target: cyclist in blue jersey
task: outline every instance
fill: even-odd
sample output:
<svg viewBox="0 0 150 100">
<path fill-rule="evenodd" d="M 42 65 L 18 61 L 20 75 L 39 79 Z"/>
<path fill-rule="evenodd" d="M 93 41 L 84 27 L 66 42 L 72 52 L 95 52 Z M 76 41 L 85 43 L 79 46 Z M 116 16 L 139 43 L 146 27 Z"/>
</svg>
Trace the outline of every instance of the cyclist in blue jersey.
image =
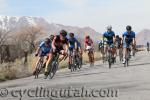
<svg viewBox="0 0 150 100">
<path fill-rule="evenodd" d="M 125 57 L 127 53 L 127 48 L 130 48 L 130 46 L 135 46 L 136 44 L 135 36 L 135 32 L 133 30 L 132 32 L 132 27 L 128 25 L 127 27 L 126 25 L 126 32 L 123 33 L 123 64 L 125 64 Z"/>
<path fill-rule="evenodd" d="M 80 57 L 83 57 L 81 56 L 82 54 L 81 45 L 79 41 L 74 37 L 74 33 L 70 33 L 69 36 L 68 43 L 69 41 L 69 63 L 68 61 L 69 65 L 69 69 L 70 69 L 70 65 L 72 62 L 71 61 L 72 57 L 71 59 L 72 56 L 71 56 L 73 52 L 73 50 L 76 50 L 79 54 L 80 52 Z"/>
<path fill-rule="evenodd" d="M 35 56 L 39 56 L 39 59 L 37 60 L 36 67 L 38 63 L 39 62 L 40 58 L 46 56 L 47 57 L 44 63 L 44 66 L 42 67 L 44 67 L 47 61 L 49 52 L 51 51 L 51 40 L 48 38 L 45 39 L 45 40 L 41 42 L 37 50 L 36 51 Z M 33 74 L 35 74 L 35 69 L 37 68 L 34 68 Z"/>
<path fill-rule="evenodd" d="M 104 51 L 107 57 L 108 53 L 107 55 L 109 47 L 110 49 L 110 50 L 113 56 L 113 60 L 115 60 L 115 52 L 114 47 L 115 49 L 114 45 L 115 39 L 115 34 L 112 30 L 112 26 L 108 26 L 107 29 L 107 30 L 103 35 L 103 42 L 105 37 L 107 39 L 106 42 L 105 40 L 106 44 L 104 48 L 105 50 Z"/>
</svg>

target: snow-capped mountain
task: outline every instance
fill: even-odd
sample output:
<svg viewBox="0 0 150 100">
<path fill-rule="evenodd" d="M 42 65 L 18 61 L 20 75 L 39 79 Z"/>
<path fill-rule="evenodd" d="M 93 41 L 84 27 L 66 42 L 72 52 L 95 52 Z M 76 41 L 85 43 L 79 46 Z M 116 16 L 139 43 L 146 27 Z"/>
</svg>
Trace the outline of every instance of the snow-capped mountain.
<svg viewBox="0 0 150 100">
<path fill-rule="evenodd" d="M 47 36 L 51 34 L 56 34 L 62 29 L 64 29 L 69 32 L 73 32 L 77 34 L 75 35 L 81 38 L 84 38 L 85 35 L 89 35 L 94 39 L 100 38 L 101 34 L 97 32 L 93 29 L 89 27 L 80 28 L 80 27 L 67 26 L 59 24 L 51 23 L 50 23 L 43 18 L 41 17 L 30 17 L 26 16 L 18 17 L 2 16 L 0 16 L 0 29 L 9 30 L 13 29 L 13 31 L 16 31 L 21 29 L 22 28 L 30 26 L 33 27 L 39 27 L 46 33 L 45 36 Z"/>
<path fill-rule="evenodd" d="M 44 24 L 48 24 L 43 18 L 29 17 L 23 16 L 25 17 L 16 17 L 4 16 L 0 16 L 0 28 L 3 29 L 17 29 L 28 26 L 36 26 L 40 23 L 43 24 L 43 23 L 40 22 L 46 22 Z"/>
</svg>

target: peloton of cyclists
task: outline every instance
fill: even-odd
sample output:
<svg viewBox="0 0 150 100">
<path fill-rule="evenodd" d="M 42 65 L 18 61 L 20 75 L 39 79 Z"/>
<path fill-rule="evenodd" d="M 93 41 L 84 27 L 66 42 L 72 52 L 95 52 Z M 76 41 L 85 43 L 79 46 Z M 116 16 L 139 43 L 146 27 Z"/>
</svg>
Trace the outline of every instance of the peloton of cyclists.
<svg viewBox="0 0 150 100">
<path fill-rule="evenodd" d="M 58 53 L 63 56 L 60 59 L 60 61 L 65 60 L 68 56 L 69 53 L 69 59 L 68 64 L 70 69 L 71 57 L 72 56 L 70 56 L 73 51 L 73 50 L 77 50 L 79 53 L 80 57 L 82 57 L 82 51 L 80 42 L 74 37 L 74 33 L 69 33 L 69 37 L 67 40 L 67 31 L 63 30 L 61 30 L 59 34 L 60 35 L 52 35 L 48 38 L 47 38 L 42 42 L 41 43 L 38 48 L 36 52 L 35 56 L 39 56 L 39 60 L 42 57 L 46 56 L 47 59 L 44 62 L 43 67 L 45 67 L 44 74 L 46 79 L 48 75 L 48 69 L 49 65 L 51 62 L 55 54 Z M 132 31 L 132 27 L 128 25 L 126 28 L 127 31 L 123 33 L 122 38 L 123 36 L 123 39 L 117 35 L 115 37 L 115 33 L 112 30 L 112 26 L 108 26 L 106 32 L 104 32 L 103 37 L 103 42 L 101 42 L 100 44 L 101 46 L 104 45 L 104 54 L 107 56 L 108 50 L 112 53 L 114 61 L 117 55 L 117 49 L 123 48 L 123 65 L 125 62 L 125 56 L 127 52 L 127 48 L 131 46 L 135 46 L 136 45 L 135 36 L 135 32 Z M 85 38 L 84 43 L 84 50 L 87 51 L 88 51 L 89 60 L 94 66 L 94 44 L 92 39 L 91 39 L 89 35 L 88 34 Z M 34 75 L 35 71 L 35 69 L 33 73 Z M 103 44 L 105 44 L 104 42 L 106 42 L 106 45 Z M 108 40 L 105 40 L 106 39 Z"/>
</svg>

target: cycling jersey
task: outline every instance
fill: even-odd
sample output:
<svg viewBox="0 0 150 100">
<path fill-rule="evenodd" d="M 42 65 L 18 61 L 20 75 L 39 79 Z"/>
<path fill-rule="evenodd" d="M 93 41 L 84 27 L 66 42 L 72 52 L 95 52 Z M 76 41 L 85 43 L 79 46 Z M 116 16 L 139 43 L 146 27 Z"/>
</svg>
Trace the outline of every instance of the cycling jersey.
<svg viewBox="0 0 150 100">
<path fill-rule="evenodd" d="M 130 44 L 133 40 L 135 37 L 135 32 L 131 31 L 130 33 L 128 32 L 123 33 L 123 37 L 128 39 L 128 43 Z"/>
<path fill-rule="evenodd" d="M 45 56 L 50 52 L 51 48 L 51 43 L 47 46 L 46 46 L 44 41 L 42 42 L 41 42 L 39 46 L 41 50 L 40 55 L 41 56 Z"/>
<path fill-rule="evenodd" d="M 112 31 L 110 32 L 105 32 L 103 35 L 103 37 L 107 39 L 106 43 L 110 45 L 113 44 L 113 38 L 115 35 L 116 34 Z"/>
<path fill-rule="evenodd" d="M 121 38 L 116 38 L 116 44 L 117 48 L 120 48 L 122 40 Z"/>
<path fill-rule="evenodd" d="M 88 46 L 92 46 L 93 42 L 91 39 L 85 39 L 85 44 Z"/>
<path fill-rule="evenodd" d="M 80 47 L 81 46 L 79 42 L 76 38 L 70 38 L 68 39 L 69 45 L 70 50 L 71 49 L 75 49 L 75 43 L 77 43 L 77 46 Z"/>
<path fill-rule="evenodd" d="M 130 46 L 132 42 L 135 37 L 135 32 L 131 31 L 130 33 L 128 32 L 123 33 L 124 40 L 123 41 L 123 47 L 126 48 Z M 127 40 L 126 41 L 126 39 L 127 39 Z"/>
<path fill-rule="evenodd" d="M 67 46 L 68 42 L 68 39 L 66 37 L 65 40 L 61 40 L 59 35 L 56 35 L 53 41 L 55 41 L 55 44 L 54 44 L 56 48 L 56 52 L 61 52 L 59 51 L 63 50 L 63 46 L 66 44 Z M 53 50 L 52 51 L 53 53 Z"/>
<path fill-rule="evenodd" d="M 59 35 L 56 35 L 55 41 L 55 45 L 58 46 L 63 46 L 64 44 L 68 44 L 68 39 L 66 37 L 65 40 L 61 40 Z"/>
</svg>

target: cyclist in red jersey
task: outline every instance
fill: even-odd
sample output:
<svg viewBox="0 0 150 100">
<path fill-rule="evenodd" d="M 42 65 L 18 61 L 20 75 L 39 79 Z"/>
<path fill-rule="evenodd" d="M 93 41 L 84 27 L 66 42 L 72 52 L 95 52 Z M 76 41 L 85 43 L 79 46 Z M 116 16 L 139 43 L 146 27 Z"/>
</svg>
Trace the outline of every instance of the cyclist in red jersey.
<svg viewBox="0 0 150 100">
<path fill-rule="evenodd" d="M 84 50 L 87 51 L 88 51 L 88 55 L 90 64 L 93 66 L 94 64 L 94 44 L 91 38 L 89 37 L 91 36 L 87 36 L 85 37 L 84 46 Z"/>
</svg>

